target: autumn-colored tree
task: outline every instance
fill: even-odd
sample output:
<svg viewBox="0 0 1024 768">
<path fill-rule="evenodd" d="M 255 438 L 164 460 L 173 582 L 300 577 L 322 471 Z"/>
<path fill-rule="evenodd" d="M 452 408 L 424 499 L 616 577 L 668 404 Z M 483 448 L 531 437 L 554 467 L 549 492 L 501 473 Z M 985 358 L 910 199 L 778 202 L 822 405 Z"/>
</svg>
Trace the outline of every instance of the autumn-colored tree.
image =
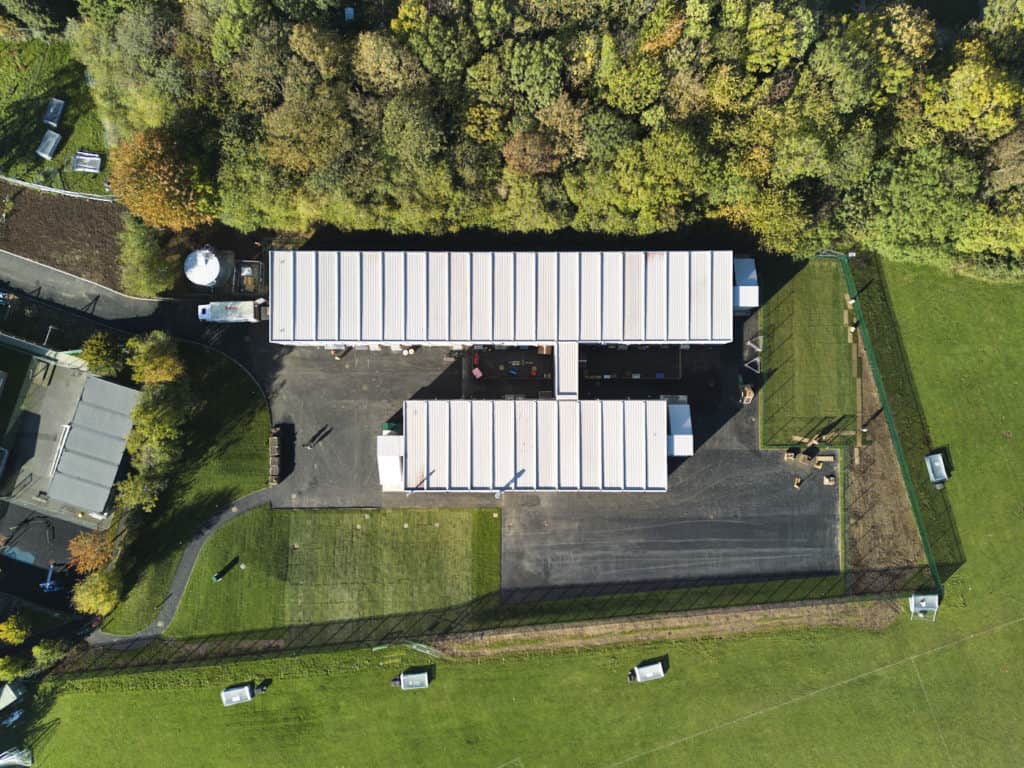
<svg viewBox="0 0 1024 768">
<path fill-rule="evenodd" d="M 116 377 L 124 367 L 124 347 L 113 338 L 108 332 L 100 331 L 89 337 L 83 344 L 80 355 L 81 359 L 86 363 L 90 372 L 100 377 Z"/>
<path fill-rule="evenodd" d="M 26 641 L 31 633 L 32 627 L 28 618 L 23 612 L 17 612 L 7 617 L 4 621 L 0 622 L 0 642 L 15 646 L 20 645 Z"/>
<path fill-rule="evenodd" d="M 120 582 L 116 575 L 107 571 L 98 571 L 90 574 L 75 586 L 72 595 L 72 606 L 81 613 L 106 616 L 116 607 L 120 594 Z"/>
<path fill-rule="evenodd" d="M 112 538 L 107 532 L 95 531 L 79 533 L 69 541 L 68 547 L 69 555 L 68 564 L 80 574 L 87 574 L 101 569 L 110 563 L 114 554 L 114 543 Z"/>
<path fill-rule="evenodd" d="M 205 179 L 197 163 L 191 160 L 160 129 L 149 129 L 135 134 L 114 148 L 110 154 L 110 171 L 109 180 L 111 189 L 132 213 L 150 226 L 167 228 L 178 231 L 213 221 L 215 209 L 214 195 L 211 184 Z"/>
<path fill-rule="evenodd" d="M 162 331 L 153 331 L 146 335 L 133 337 L 126 344 L 127 362 L 132 372 L 133 380 L 141 384 L 158 384 L 179 380 L 185 373 L 185 366 L 179 355 L 177 345 L 169 335 Z"/>
<path fill-rule="evenodd" d="M 535 132 L 525 132 L 519 131 L 502 147 L 502 153 L 509 168 L 517 173 L 532 175 L 555 172 L 561 163 L 557 150 L 553 143 L 543 134 Z"/>
</svg>

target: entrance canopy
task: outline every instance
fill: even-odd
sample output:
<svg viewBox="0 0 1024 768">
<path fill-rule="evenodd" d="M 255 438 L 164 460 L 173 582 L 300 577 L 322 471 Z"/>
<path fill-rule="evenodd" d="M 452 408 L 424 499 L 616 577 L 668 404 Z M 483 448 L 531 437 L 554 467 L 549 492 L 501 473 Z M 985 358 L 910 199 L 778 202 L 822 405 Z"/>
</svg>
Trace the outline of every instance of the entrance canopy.
<svg viewBox="0 0 1024 768">
<path fill-rule="evenodd" d="M 579 400 L 501 401 L 406 401 L 403 408 L 404 480 L 407 491 L 665 491 L 667 487 L 667 414 L 665 401 Z"/>
<path fill-rule="evenodd" d="M 733 340 L 733 255 L 731 251 L 454 252 L 450 251 L 276 251 L 271 253 L 271 341 L 289 344 L 355 344 L 373 343 L 448 344 L 475 343 L 504 344 L 573 342 L 719 344 Z"/>
</svg>

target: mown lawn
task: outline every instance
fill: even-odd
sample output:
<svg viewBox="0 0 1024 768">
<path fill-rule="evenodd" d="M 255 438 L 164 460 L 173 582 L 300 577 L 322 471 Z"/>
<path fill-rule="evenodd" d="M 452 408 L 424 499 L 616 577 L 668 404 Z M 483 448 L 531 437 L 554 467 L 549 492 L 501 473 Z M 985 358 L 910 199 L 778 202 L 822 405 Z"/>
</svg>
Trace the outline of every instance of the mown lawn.
<svg viewBox="0 0 1024 768">
<path fill-rule="evenodd" d="M 185 544 L 205 520 L 237 499 L 265 486 L 267 482 L 269 415 L 263 396 L 252 379 L 233 362 L 220 354 L 195 346 L 183 345 L 182 349 L 198 400 L 201 404 L 188 425 L 188 446 L 182 467 L 151 518 L 142 519 L 125 561 L 130 592 L 104 625 L 104 630 L 117 634 L 129 634 L 142 630 L 155 619 Z"/>
<path fill-rule="evenodd" d="M 901 620 L 882 632 L 824 630 L 658 644 L 649 646 L 437 663 L 437 680 L 428 691 L 404 693 L 389 688 L 388 679 L 405 666 L 431 661 L 403 650 L 351 652 L 77 681 L 50 706 L 46 690 L 36 759 L 45 766 L 229 766 L 237 764 L 479 766 L 807 766 L 975 766 L 1016 768 L 1024 764 L 1024 664 L 1024 578 L 1019 541 L 1024 519 L 1024 475 L 1017 471 L 1024 437 L 1024 405 L 1013 383 L 1024 378 L 1024 326 L 1012 320 L 1024 315 L 1024 292 L 904 266 L 888 268 L 891 290 L 934 440 L 949 447 L 956 466 L 949 488 L 968 561 L 952 579 L 936 623 Z M 216 692 L 228 683 L 268 677 L 274 681 L 268 694 L 241 708 L 222 709 Z M 637 660 L 669 653 L 671 665 L 667 679 L 639 687 L 625 684 L 625 672 Z"/>
<path fill-rule="evenodd" d="M 107 195 L 103 182 L 106 177 L 106 168 L 99 174 L 77 173 L 70 170 L 71 159 L 77 150 L 94 152 L 106 156 L 106 143 L 104 130 L 88 87 L 84 68 L 72 58 L 68 44 L 60 40 L 31 39 L 22 42 L 0 41 L 0 163 L 4 175 L 52 187 Z M 65 107 L 56 131 L 63 137 L 58 152 L 50 162 L 42 159 L 34 153 L 47 127 L 42 124 L 42 117 L 50 97 L 64 99 Z"/>
<path fill-rule="evenodd" d="M 249 512 L 217 531 L 204 546 L 168 634 L 185 637 L 423 611 L 458 605 L 500 589 L 500 518 L 491 510 L 454 509 L 348 510 L 273 510 L 266 508 Z M 211 577 L 235 558 L 246 567 L 234 566 L 218 584 Z"/>
<path fill-rule="evenodd" d="M 765 381 L 760 397 L 762 413 L 761 438 L 764 446 L 792 446 L 794 436 L 810 437 L 822 430 L 852 431 L 856 426 L 856 388 L 851 366 L 851 350 L 843 320 L 845 284 L 839 264 L 833 261 L 817 260 L 801 264 L 772 263 L 762 259 L 761 278 L 765 299 L 760 312 L 760 326 L 764 339 L 762 362 Z M 849 438 L 840 438 L 836 443 L 849 442 Z"/>
</svg>

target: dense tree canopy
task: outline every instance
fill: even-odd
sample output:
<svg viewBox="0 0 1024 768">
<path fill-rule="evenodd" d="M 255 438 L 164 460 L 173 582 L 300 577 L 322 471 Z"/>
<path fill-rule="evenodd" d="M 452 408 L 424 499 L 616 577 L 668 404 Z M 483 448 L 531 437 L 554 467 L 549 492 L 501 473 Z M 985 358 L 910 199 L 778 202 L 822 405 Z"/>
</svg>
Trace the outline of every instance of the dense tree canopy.
<svg viewBox="0 0 1024 768">
<path fill-rule="evenodd" d="M 647 234 L 715 218 L 756 235 L 766 250 L 807 254 L 819 248 L 871 248 L 891 257 L 1001 270 L 1024 265 L 1024 130 L 1021 126 L 1024 8 L 1018 0 L 989 0 L 984 18 L 957 30 L 943 30 L 917 5 L 881 2 L 868 13 L 831 15 L 809 0 L 401 0 L 392 18 L 368 16 L 348 25 L 332 0 L 88 0 L 68 33 L 90 72 L 114 134 L 126 142 L 112 157 L 112 184 L 135 214 L 155 225 L 181 227 L 214 215 L 243 230 L 265 227 L 294 231 L 322 222 L 343 228 L 439 233 L 469 227 L 545 232 L 565 227 L 618 234 Z"/>
</svg>

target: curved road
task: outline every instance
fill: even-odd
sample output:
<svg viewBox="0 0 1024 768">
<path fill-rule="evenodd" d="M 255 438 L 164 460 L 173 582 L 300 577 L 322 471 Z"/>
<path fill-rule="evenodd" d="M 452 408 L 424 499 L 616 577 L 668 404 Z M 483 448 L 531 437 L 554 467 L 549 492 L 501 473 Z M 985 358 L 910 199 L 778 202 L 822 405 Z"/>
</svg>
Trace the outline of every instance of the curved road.
<svg viewBox="0 0 1024 768">
<path fill-rule="evenodd" d="M 255 364 L 268 354 L 279 355 L 281 350 L 269 350 L 269 343 L 264 339 L 262 345 L 250 334 L 251 328 L 213 326 L 199 322 L 196 315 L 197 302 L 171 299 L 152 300 L 130 297 L 74 275 L 43 265 L 0 249 L 0 284 L 112 327 L 133 332 L 161 329 L 187 340 L 204 344 L 227 354 L 244 366 L 253 376 L 265 394 L 270 390 L 256 373 Z M 213 516 L 186 546 L 174 574 L 168 594 L 161 606 L 157 618 L 145 629 L 131 636 L 112 635 L 98 630 L 88 637 L 88 642 L 95 645 L 111 645 L 159 636 L 170 623 L 177 609 L 200 551 L 207 538 L 223 525 L 251 509 L 269 503 L 272 489 L 265 488 L 239 499 Z"/>
</svg>

